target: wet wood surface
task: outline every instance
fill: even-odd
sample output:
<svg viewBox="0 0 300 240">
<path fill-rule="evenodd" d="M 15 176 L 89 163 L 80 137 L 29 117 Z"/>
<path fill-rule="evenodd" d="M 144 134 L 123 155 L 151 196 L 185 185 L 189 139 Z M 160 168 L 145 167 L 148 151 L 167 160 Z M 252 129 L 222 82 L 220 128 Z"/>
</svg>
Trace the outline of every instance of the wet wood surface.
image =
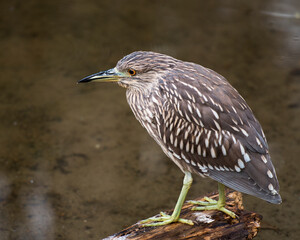
<svg viewBox="0 0 300 240">
<path fill-rule="evenodd" d="M 257 234 L 260 227 L 260 223 L 262 216 L 256 213 L 244 210 L 241 193 L 233 191 L 228 191 L 227 194 L 226 208 L 236 213 L 238 218 L 234 219 L 218 211 L 192 211 L 191 209 L 193 205 L 186 203 L 184 205 L 180 217 L 183 218 L 192 220 L 195 224 L 192 226 L 180 223 L 173 223 L 168 225 L 156 227 L 144 227 L 138 223 L 135 224 L 105 239 L 108 240 L 132 239 L 136 240 L 161 239 L 187 239 L 191 240 L 198 239 L 210 240 L 217 239 L 234 239 L 238 240 L 245 239 L 253 239 Z M 219 194 L 213 193 L 207 196 L 216 200 Z M 201 197 L 193 200 L 199 200 L 204 201 L 203 197 Z M 165 213 L 171 214 L 173 210 L 169 210 Z"/>
</svg>

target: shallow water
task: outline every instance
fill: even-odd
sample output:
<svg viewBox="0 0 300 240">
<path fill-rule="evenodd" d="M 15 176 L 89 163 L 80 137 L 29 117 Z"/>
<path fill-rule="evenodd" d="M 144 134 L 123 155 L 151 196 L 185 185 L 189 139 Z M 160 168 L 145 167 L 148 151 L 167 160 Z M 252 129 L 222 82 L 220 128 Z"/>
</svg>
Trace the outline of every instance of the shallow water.
<svg viewBox="0 0 300 240">
<path fill-rule="evenodd" d="M 300 234 L 300 167 L 298 163 L 300 138 L 299 130 L 300 104 L 300 2 L 296 0 L 284 1 L 275 0 L 263 1 L 164 1 L 30 1 L 13 1 L 0 1 L 0 90 L 0 239 L 100 239 L 142 219 L 174 206 L 181 187 L 183 174 L 162 152 L 135 119 L 125 100 L 125 90 L 113 84 L 87 84 L 77 85 L 76 81 L 89 74 L 113 67 L 120 58 L 135 50 L 150 50 L 165 53 L 183 60 L 192 61 L 213 69 L 225 76 L 242 94 L 263 126 L 280 183 L 283 205 L 272 205 L 251 196 L 244 196 L 246 208 L 264 215 L 262 227 L 257 239 L 298 239 Z M 188 199 L 216 190 L 217 184 L 209 179 L 195 178 Z"/>
</svg>

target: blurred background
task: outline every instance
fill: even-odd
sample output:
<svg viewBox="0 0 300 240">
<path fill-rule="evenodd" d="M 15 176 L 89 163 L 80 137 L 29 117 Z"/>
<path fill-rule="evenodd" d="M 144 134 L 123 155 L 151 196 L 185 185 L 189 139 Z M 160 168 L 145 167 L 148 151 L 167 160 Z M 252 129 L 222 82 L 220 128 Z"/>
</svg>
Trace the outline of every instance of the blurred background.
<svg viewBox="0 0 300 240">
<path fill-rule="evenodd" d="M 280 183 L 283 205 L 273 205 L 253 197 L 244 195 L 244 203 L 247 210 L 259 212 L 264 217 L 258 239 L 300 239 L 300 186 L 299 182 L 300 124 L 300 2 L 296 0 L 234 1 L 207 1 L 111 0 L 101 1 L 93 0 L 0 1 L 0 239 L 31 239 L 100 239 L 115 233 L 139 220 L 152 216 L 163 210 L 173 208 L 181 188 L 183 174 L 166 156 L 135 119 L 126 101 L 125 90 L 114 84 L 77 84 L 78 80 L 90 74 L 114 67 L 119 59 L 135 50 L 149 50 L 164 53 L 183 60 L 195 62 L 212 69 L 226 77 L 248 102 L 264 129 Z M 191 199 L 217 189 L 217 182 L 195 176 L 193 185 L 187 198 Z"/>
</svg>

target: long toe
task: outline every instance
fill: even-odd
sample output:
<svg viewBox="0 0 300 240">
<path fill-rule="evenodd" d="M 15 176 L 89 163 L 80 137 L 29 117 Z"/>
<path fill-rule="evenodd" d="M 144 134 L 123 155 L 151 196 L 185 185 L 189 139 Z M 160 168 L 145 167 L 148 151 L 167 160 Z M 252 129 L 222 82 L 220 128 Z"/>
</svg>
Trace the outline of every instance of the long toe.
<svg viewBox="0 0 300 240">
<path fill-rule="evenodd" d="M 201 207 L 196 207 L 196 206 L 191 209 L 191 210 L 196 211 L 203 211 L 214 210 L 221 211 L 233 218 L 236 218 L 237 216 L 235 213 L 225 208 L 223 204 L 220 204 L 220 202 L 214 200 L 209 198 L 205 198 L 205 200 L 208 202 L 200 201 L 190 201 L 188 202 L 194 205 L 201 205 Z"/>
<path fill-rule="evenodd" d="M 153 217 L 143 220 L 139 222 L 143 227 L 150 227 L 161 226 L 170 224 L 174 222 L 178 222 L 190 225 L 194 225 L 193 221 L 186 219 L 181 219 L 183 218 L 176 219 L 171 215 L 166 214 L 162 212 L 160 213 L 162 217 Z"/>
</svg>

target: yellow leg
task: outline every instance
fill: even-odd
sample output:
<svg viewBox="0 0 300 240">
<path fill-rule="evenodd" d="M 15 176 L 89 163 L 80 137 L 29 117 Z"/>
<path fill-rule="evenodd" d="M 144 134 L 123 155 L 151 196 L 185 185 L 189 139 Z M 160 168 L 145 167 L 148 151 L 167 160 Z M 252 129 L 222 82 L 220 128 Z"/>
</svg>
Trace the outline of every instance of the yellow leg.
<svg viewBox="0 0 300 240">
<path fill-rule="evenodd" d="M 141 223 L 144 227 L 153 226 L 158 226 L 165 225 L 169 224 L 173 222 L 179 222 L 184 223 L 190 225 L 194 225 L 194 223 L 190 220 L 179 218 L 182 207 L 189 189 L 190 189 L 193 180 L 190 172 L 185 172 L 185 176 L 183 182 L 183 186 L 178 199 L 172 215 L 169 215 L 162 212 L 160 213 L 161 217 L 154 217 L 150 218 L 140 221 L 140 225 Z"/>
<path fill-rule="evenodd" d="M 225 192 L 225 187 L 223 184 L 219 183 L 218 182 L 219 200 L 217 201 L 207 197 L 203 198 L 207 201 L 206 202 L 202 201 L 189 201 L 189 203 L 197 205 L 202 205 L 202 207 L 193 207 L 192 210 L 218 210 L 223 212 L 233 218 L 236 218 L 236 214 L 233 212 L 225 208 L 226 199 Z"/>
</svg>

